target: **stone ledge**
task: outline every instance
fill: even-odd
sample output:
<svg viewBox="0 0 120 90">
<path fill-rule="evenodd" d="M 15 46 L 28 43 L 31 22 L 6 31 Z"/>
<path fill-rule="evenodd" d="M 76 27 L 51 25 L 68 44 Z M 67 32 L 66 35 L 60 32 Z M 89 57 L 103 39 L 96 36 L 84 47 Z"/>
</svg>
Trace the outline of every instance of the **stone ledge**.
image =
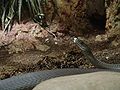
<svg viewBox="0 0 120 90">
<path fill-rule="evenodd" d="M 98 72 L 86 74 L 76 75 L 68 76 L 60 77 L 48 80 L 43 82 L 36 86 L 33 90 L 120 90 L 120 73 L 115 72 L 111 72 L 103 71 L 102 72 Z"/>
</svg>

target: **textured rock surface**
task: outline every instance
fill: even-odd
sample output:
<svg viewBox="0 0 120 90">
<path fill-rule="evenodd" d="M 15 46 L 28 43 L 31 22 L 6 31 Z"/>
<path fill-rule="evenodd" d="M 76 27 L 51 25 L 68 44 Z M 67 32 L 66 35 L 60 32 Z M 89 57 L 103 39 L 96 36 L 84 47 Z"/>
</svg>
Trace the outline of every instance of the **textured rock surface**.
<svg viewBox="0 0 120 90">
<path fill-rule="evenodd" d="M 51 79 L 43 82 L 35 87 L 33 90 L 120 90 L 120 73 L 112 72 L 96 72 L 94 73 L 85 74 L 77 75 L 69 76 L 54 78 L 56 79 Z"/>
<path fill-rule="evenodd" d="M 84 34 L 94 29 L 91 29 L 92 26 L 87 18 L 87 17 L 92 16 L 94 15 L 92 14 L 96 14 L 96 13 L 101 16 L 105 15 L 105 11 L 104 0 L 56 0 L 56 4 L 58 8 L 57 8 L 59 16 L 55 18 L 55 21 L 60 22 L 58 26 L 60 27 L 55 30 L 52 32 L 57 31 L 64 32 L 69 31 L 73 31 L 73 32 L 75 31 L 80 32 L 76 34 L 80 35 Z M 51 7 L 52 5 L 50 6 L 49 4 L 49 8 L 47 10 L 47 14 L 49 18 L 47 19 L 50 19 L 51 13 L 51 11 L 53 11 Z M 52 0 L 48 0 L 50 1 Z"/>
<path fill-rule="evenodd" d="M 0 32 L 0 47 L 4 46 L 8 46 L 6 48 L 8 49 L 9 53 L 15 53 L 27 51 L 32 50 L 36 50 L 34 49 L 42 51 L 47 51 L 50 47 L 46 45 L 43 43 L 41 42 L 48 36 L 48 32 L 44 29 L 42 28 L 37 24 L 35 24 L 35 23 L 31 21 L 32 22 L 28 22 L 24 24 L 14 24 L 12 29 L 11 32 L 10 32 L 6 34 L 1 31 Z"/>
<path fill-rule="evenodd" d="M 111 37 L 115 35 L 119 35 L 120 37 L 120 0 L 106 0 L 106 16 L 107 14 L 106 19 L 107 17 L 106 26 L 107 30 L 110 37 Z"/>
<path fill-rule="evenodd" d="M 106 23 L 106 29 L 108 37 L 111 39 L 112 43 L 111 42 L 112 46 L 119 46 L 120 44 L 120 0 L 105 0 L 106 2 L 105 1 L 106 5 L 106 20 L 107 18 Z"/>
<path fill-rule="evenodd" d="M 51 25 L 50 28 L 51 28 L 50 31 L 54 33 L 59 32 L 59 36 L 62 33 L 66 33 L 68 34 L 70 30 L 72 32 L 77 31 L 76 35 L 77 34 L 78 35 L 83 34 L 88 32 L 86 31 L 90 31 L 91 26 L 88 19 L 85 17 L 87 16 L 86 13 L 91 16 L 93 13 L 97 13 L 101 15 L 105 14 L 104 13 L 104 9 L 103 0 L 100 1 L 96 0 L 87 0 L 89 1 L 83 0 L 66 0 L 68 1 L 63 0 L 54 0 L 55 1 L 56 1 L 56 5 L 58 6 L 58 10 L 59 16 L 55 18 L 55 19 Z M 43 38 L 44 39 L 47 38 L 49 34 L 48 33 L 46 30 L 46 29 L 41 28 L 38 24 L 36 24 L 32 21 L 27 22 L 23 21 L 23 23 L 19 24 L 15 23 L 13 26 L 12 30 L 6 35 L 1 32 L 3 31 L 0 31 L 0 47 L 3 46 L 7 45 L 8 47 L 9 53 L 14 53 L 23 52 L 29 50 L 34 50 L 34 49 L 42 51 L 46 51 L 50 49 L 51 47 L 48 46 L 41 42 Z M 51 4 L 49 3 L 46 9 L 48 9 L 46 12 L 48 16 L 46 17 L 49 23 L 49 20 L 53 12 L 52 13 L 53 9 Z M 48 0 L 48 1 L 52 1 L 52 0 Z M 58 44 L 57 41 L 56 44 Z"/>
</svg>

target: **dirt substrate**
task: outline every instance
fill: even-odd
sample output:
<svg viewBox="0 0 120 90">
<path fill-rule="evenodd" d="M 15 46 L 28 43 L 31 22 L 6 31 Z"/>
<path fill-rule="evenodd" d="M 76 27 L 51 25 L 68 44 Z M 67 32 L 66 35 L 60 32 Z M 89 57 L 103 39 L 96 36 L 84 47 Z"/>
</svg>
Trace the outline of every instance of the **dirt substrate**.
<svg viewBox="0 0 120 90">
<path fill-rule="evenodd" d="M 52 46 L 51 44 L 50 49 L 44 52 L 42 52 L 38 50 L 28 50 L 30 51 L 16 53 L 10 54 L 9 53 L 6 48 L 2 47 L 1 46 L 0 55 L 0 79 L 3 79 L 8 78 L 14 75 L 17 75 L 25 73 L 32 72 L 36 71 L 49 69 L 64 68 L 95 68 L 84 56 L 81 52 L 81 50 L 69 39 L 67 39 L 71 37 L 67 36 L 64 36 L 66 37 L 58 38 L 58 43 L 52 43 Z M 84 38 L 84 40 L 91 48 L 96 58 L 105 62 L 110 63 L 120 63 L 120 46 L 112 46 L 111 42 L 108 41 L 102 42 L 95 41 L 95 38 Z M 62 40 L 62 44 L 61 42 L 60 40 Z"/>
</svg>

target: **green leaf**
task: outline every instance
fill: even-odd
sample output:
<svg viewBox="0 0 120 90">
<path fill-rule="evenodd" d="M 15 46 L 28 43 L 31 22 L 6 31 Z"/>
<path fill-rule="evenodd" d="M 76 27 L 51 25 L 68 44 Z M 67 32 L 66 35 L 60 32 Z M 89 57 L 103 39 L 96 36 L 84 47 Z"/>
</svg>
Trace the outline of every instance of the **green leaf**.
<svg viewBox="0 0 120 90">
<path fill-rule="evenodd" d="M 21 12 L 22 4 L 22 0 L 19 0 L 18 3 L 18 11 L 19 19 L 19 23 L 21 20 Z"/>
</svg>

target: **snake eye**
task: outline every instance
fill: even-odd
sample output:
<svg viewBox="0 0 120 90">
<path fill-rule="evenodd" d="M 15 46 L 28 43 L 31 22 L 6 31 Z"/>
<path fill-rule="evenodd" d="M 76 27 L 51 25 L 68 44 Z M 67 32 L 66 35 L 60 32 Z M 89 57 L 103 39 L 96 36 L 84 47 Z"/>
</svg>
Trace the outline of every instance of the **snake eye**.
<svg viewBox="0 0 120 90">
<path fill-rule="evenodd" d="M 74 38 L 73 42 L 76 43 L 77 39 L 78 38 Z"/>
</svg>

